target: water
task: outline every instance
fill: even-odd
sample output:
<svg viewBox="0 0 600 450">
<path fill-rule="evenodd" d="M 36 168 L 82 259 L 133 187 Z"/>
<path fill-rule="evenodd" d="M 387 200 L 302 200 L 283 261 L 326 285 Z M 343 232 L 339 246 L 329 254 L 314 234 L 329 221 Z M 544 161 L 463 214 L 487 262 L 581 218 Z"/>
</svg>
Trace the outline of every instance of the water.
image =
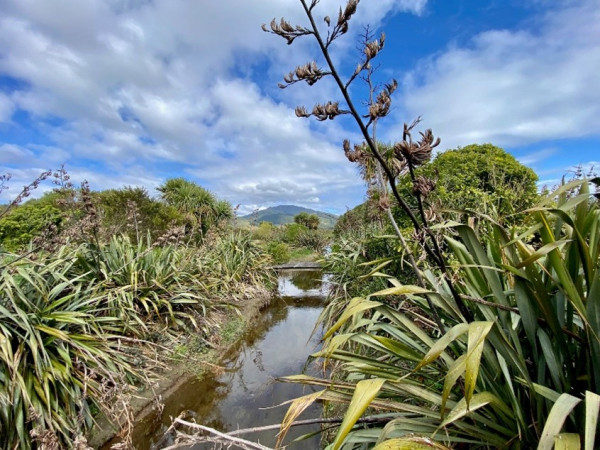
<svg viewBox="0 0 600 450">
<path fill-rule="evenodd" d="M 160 417 L 150 417 L 137 424 L 133 434 L 135 448 L 143 450 L 162 448 L 172 444 L 171 438 L 163 439 L 164 434 L 171 422 L 171 417 L 177 417 L 181 411 L 189 410 L 197 423 L 222 431 L 276 424 L 282 421 L 288 406 L 273 407 L 286 401 L 311 392 L 310 388 L 288 383 L 275 382 L 277 377 L 302 373 L 308 356 L 313 352 L 320 337 L 320 329 L 311 337 L 314 326 L 323 307 L 324 289 L 321 271 L 283 271 L 279 278 L 279 295 L 257 319 L 255 324 L 221 364 L 227 369 L 218 375 L 208 375 L 202 381 L 192 380 L 168 398 L 164 399 L 165 407 Z M 241 437 L 273 448 L 275 443 L 277 430 L 242 435 Z M 318 425 L 293 427 L 285 441 L 289 442 L 300 435 L 320 430 Z M 319 449 L 319 437 L 315 436 L 291 447 L 299 449 Z M 315 404 L 301 415 L 301 419 L 320 417 L 320 406 Z M 318 368 L 310 365 L 305 373 L 318 375 Z M 191 448 L 213 448 L 210 446 L 196 446 Z"/>
</svg>

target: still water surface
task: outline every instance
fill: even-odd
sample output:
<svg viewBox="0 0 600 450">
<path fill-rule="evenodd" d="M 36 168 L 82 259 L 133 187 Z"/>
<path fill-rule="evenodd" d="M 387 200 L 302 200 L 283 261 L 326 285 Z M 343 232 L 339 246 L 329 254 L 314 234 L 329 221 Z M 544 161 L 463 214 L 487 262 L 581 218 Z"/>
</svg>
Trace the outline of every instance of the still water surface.
<svg viewBox="0 0 600 450">
<path fill-rule="evenodd" d="M 218 375 L 209 375 L 200 381 L 192 380 L 168 398 L 164 399 L 165 407 L 161 416 L 149 418 L 137 425 L 134 434 L 134 444 L 137 449 L 149 450 L 169 446 L 173 441 L 161 439 L 171 422 L 171 417 L 177 417 L 184 410 L 191 410 L 196 422 L 222 431 L 229 431 L 241 428 L 255 427 L 280 423 L 288 406 L 273 407 L 286 401 L 310 392 L 309 388 L 293 384 L 276 382 L 277 377 L 302 373 L 305 368 L 307 357 L 314 351 L 321 334 L 320 330 L 312 334 L 314 326 L 324 305 L 325 289 L 321 271 L 283 271 L 279 278 L 279 295 L 263 313 L 237 346 L 231 352 L 221 364 L 227 369 Z M 240 436 L 246 439 L 256 441 L 268 447 L 274 446 L 277 430 Z M 298 436 L 318 430 L 318 425 L 293 428 L 288 435 L 286 443 Z M 299 449 L 319 449 L 319 437 L 315 436 L 291 447 Z M 320 416 L 320 407 L 315 405 L 302 414 L 301 418 L 311 418 Z M 305 369 L 308 374 L 318 374 L 318 369 L 312 366 Z"/>
</svg>

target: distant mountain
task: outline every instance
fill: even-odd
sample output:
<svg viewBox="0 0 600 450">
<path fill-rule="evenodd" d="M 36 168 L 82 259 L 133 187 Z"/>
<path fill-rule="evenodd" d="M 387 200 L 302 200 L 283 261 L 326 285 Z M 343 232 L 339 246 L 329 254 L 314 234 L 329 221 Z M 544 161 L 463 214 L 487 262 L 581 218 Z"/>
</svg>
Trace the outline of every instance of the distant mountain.
<svg viewBox="0 0 600 450">
<path fill-rule="evenodd" d="M 320 218 L 319 228 L 333 228 L 336 222 L 338 217 L 332 214 L 322 212 L 306 208 L 293 205 L 280 205 L 278 206 L 272 207 L 257 211 L 245 216 L 239 217 L 240 220 L 248 222 L 252 224 L 258 224 L 263 221 L 272 223 L 278 225 L 293 223 L 296 215 L 302 212 L 306 212 L 310 214 L 315 214 Z"/>
</svg>

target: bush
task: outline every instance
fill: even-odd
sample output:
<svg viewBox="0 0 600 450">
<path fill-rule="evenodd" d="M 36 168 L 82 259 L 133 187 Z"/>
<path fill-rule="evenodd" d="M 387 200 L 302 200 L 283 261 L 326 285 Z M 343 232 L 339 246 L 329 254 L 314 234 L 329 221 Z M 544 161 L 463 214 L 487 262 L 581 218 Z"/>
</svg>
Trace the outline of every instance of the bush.
<svg viewBox="0 0 600 450">
<path fill-rule="evenodd" d="M 137 336 L 143 336 L 149 332 L 148 326 L 156 322 L 169 323 L 173 326 L 197 325 L 192 310 L 200 310 L 205 315 L 207 308 L 217 306 L 208 302 L 208 289 L 205 284 L 206 280 L 198 266 L 195 252 L 191 249 L 170 245 L 162 246 L 151 246 L 150 242 L 133 244 L 127 236 L 115 236 L 106 244 L 102 244 L 100 248 L 82 246 L 77 256 L 77 262 L 74 266 L 74 274 L 97 285 L 101 292 L 98 299 L 105 306 L 105 314 L 120 318 L 122 326 L 121 332 Z"/>
<path fill-rule="evenodd" d="M 511 216 L 532 206 L 538 199 L 537 187 L 536 183 L 538 178 L 534 171 L 518 162 L 515 158 L 504 150 L 491 144 L 472 145 L 439 153 L 434 160 L 416 169 L 416 175 L 429 179 L 436 180 L 436 186 L 426 199 L 426 203 L 434 207 L 438 212 L 445 211 L 445 217 L 453 216 L 447 210 L 469 210 L 486 214 L 497 220 L 513 223 L 518 217 Z M 407 199 L 412 199 L 413 182 L 406 176 L 399 180 L 398 186 L 402 196 Z M 403 218 L 404 226 L 410 226 L 407 218 Z"/>
<path fill-rule="evenodd" d="M 279 264 L 287 263 L 290 259 L 290 253 L 289 246 L 282 242 L 270 242 L 267 246 L 267 252 L 273 259 L 274 263 Z"/>
<path fill-rule="evenodd" d="M 316 230 L 308 230 L 300 233 L 299 234 L 296 240 L 296 244 L 299 246 L 308 248 L 318 253 L 322 253 L 328 244 L 330 239 L 323 233 Z"/>
<path fill-rule="evenodd" d="M 256 227 L 252 229 L 252 235 L 253 239 L 264 241 L 269 241 L 275 239 L 278 230 L 272 223 L 263 221 Z"/>
<path fill-rule="evenodd" d="M 282 241 L 291 245 L 298 245 L 298 239 L 300 235 L 309 229 L 304 225 L 295 223 L 293 224 L 287 224 L 282 227 L 281 238 Z"/>
<path fill-rule="evenodd" d="M 34 200 L 15 207 L 4 216 L 0 218 L 0 246 L 9 251 L 16 251 L 28 245 L 33 239 L 52 227 L 59 228 L 62 221 L 62 214 L 60 210 L 53 205 Z"/>
<path fill-rule="evenodd" d="M 526 235 L 515 236 L 498 224 L 491 224 L 492 233 L 483 244 L 469 225 L 453 224 L 454 234 L 445 237 L 456 263 L 454 269 L 454 286 L 472 318 L 463 316 L 443 279 L 430 270 L 422 272 L 428 282 L 427 289 L 401 283 L 392 277 L 387 277 L 391 287 L 351 301 L 325 335 L 326 343 L 317 356 L 344 362 L 344 383 L 301 377 L 295 381 L 330 387 L 318 393 L 296 400 L 290 411 L 317 399 L 349 402 L 348 410 L 333 445 L 337 449 L 342 442 L 367 445 L 385 441 L 390 445 L 405 442 L 422 443 L 431 438 L 446 446 L 468 445 L 485 448 L 552 448 L 555 439 L 580 441 L 585 435 L 586 448 L 594 448 L 594 435 L 598 432 L 595 421 L 600 402 L 600 226 L 599 202 L 590 195 L 586 182 L 574 182 L 561 188 L 523 218 L 533 224 Z M 367 407 L 386 410 L 385 427 L 373 426 L 366 434 L 362 426 L 354 427 L 357 419 Z M 381 301 L 391 295 L 403 296 L 403 304 L 393 308 Z M 446 326 L 440 335 L 432 318 L 438 314 Z"/>
<path fill-rule="evenodd" d="M 77 254 L 63 249 L 55 255 L 36 262 L 25 259 L 14 261 L 10 269 L 4 269 L 0 275 L 0 448 L 44 448 L 43 442 L 49 448 L 70 448 L 73 442 L 82 439 L 84 431 L 92 425 L 92 407 L 101 408 L 106 389 L 121 386 L 136 375 L 127 361 L 126 343 L 120 342 L 111 331 L 120 329 L 119 319 L 106 314 L 95 289 L 79 277 L 70 277 Z"/>
</svg>

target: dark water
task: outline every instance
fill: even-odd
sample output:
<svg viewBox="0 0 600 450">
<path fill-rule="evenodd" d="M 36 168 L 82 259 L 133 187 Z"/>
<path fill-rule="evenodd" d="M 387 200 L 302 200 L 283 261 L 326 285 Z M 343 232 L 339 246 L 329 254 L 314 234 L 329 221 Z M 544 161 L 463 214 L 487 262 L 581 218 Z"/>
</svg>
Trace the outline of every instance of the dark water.
<svg viewBox="0 0 600 450">
<path fill-rule="evenodd" d="M 302 373 L 308 356 L 313 352 L 320 336 L 320 329 L 311 337 L 315 323 L 323 307 L 324 289 L 321 271 L 290 271 L 279 276 L 279 295 L 256 321 L 253 327 L 222 364 L 227 369 L 219 375 L 209 375 L 201 381 L 193 380 L 186 384 L 169 398 L 163 399 L 165 406 L 162 416 L 149 418 L 138 424 L 134 432 L 134 444 L 136 448 L 146 450 L 165 447 L 172 444 L 172 440 L 162 438 L 173 417 L 177 417 L 181 411 L 190 410 L 196 422 L 223 431 L 281 423 L 288 406 L 273 407 L 286 401 L 311 392 L 308 388 L 295 384 L 276 382 L 277 377 Z M 277 430 L 247 434 L 240 437 L 271 447 L 275 444 Z M 316 426 L 293 427 L 285 441 L 289 442 L 298 436 L 319 430 Z M 319 449 L 319 436 L 292 445 L 297 449 Z M 301 419 L 319 417 L 320 406 L 314 405 L 301 415 Z M 306 372 L 310 374 L 318 374 L 317 367 L 307 367 Z M 197 446 L 193 448 L 213 448 L 209 446 Z"/>
</svg>

